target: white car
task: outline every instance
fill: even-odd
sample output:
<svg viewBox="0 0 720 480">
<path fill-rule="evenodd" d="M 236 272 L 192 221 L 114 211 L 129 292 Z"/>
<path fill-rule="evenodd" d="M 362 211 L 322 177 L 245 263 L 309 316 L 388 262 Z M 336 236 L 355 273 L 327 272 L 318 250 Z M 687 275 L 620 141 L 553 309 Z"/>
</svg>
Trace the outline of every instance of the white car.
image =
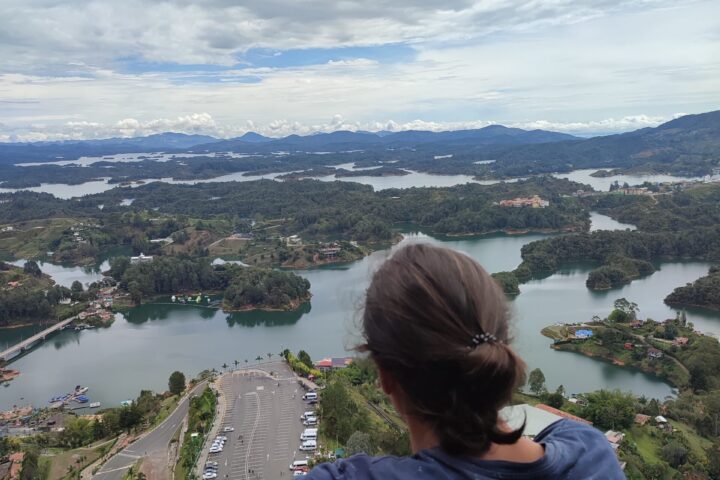
<svg viewBox="0 0 720 480">
<path fill-rule="evenodd" d="M 235 430 L 234 427 L 228 426 L 226 427 L 224 427 L 223 432 L 233 432 Z"/>
</svg>

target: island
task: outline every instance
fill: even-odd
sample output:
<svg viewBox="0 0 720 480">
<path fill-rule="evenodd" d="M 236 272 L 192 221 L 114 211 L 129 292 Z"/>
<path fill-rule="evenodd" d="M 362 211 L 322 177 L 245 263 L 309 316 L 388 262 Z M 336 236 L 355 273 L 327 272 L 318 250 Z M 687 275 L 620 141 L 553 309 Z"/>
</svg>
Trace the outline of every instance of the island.
<svg viewBox="0 0 720 480">
<path fill-rule="evenodd" d="M 708 275 L 700 278 L 694 282 L 684 286 L 678 287 L 665 298 L 665 303 L 674 307 L 698 307 L 716 310 L 720 310 L 720 266 L 714 266 L 710 268 Z"/>
</svg>

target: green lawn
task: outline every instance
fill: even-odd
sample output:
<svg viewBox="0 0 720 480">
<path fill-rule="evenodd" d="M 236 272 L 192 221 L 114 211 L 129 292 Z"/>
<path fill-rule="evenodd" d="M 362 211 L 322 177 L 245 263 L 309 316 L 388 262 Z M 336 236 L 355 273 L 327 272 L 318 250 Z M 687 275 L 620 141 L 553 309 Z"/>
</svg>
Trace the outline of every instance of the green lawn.
<svg viewBox="0 0 720 480">
<path fill-rule="evenodd" d="M 643 427 L 633 426 L 630 431 L 625 441 L 632 441 L 636 443 L 638 452 L 645 462 L 652 464 L 660 463 L 662 460 L 659 455 L 660 445 L 660 439 L 651 436 L 648 429 L 654 427 Z"/>
</svg>

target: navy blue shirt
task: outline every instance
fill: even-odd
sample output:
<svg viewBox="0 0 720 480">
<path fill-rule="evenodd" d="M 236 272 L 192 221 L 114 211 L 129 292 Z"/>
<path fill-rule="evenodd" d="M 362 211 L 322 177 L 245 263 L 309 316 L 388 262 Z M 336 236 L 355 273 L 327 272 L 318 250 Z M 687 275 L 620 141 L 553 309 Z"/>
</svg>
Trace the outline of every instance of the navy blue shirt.
<svg viewBox="0 0 720 480">
<path fill-rule="evenodd" d="M 371 457 L 364 454 L 355 455 L 349 458 L 319 465 L 303 478 L 310 480 L 455 480 L 528 479 L 536 480 L 547 479 L 559 480 L 568 479 L 595 479 L 612 480 L 625 478 L 615 454 L 608 441 L 601 432 L 593 428 L 574 421 L 564 419 L 551 424 L 533 439 L 544 446 L 546 454 L 540 459 L 530 463 L 520 463 L 492 460 L 481 460 L 464 457 L 451 456 L 436 448 L 421 451 L 410 457 Z"/>
</svg>

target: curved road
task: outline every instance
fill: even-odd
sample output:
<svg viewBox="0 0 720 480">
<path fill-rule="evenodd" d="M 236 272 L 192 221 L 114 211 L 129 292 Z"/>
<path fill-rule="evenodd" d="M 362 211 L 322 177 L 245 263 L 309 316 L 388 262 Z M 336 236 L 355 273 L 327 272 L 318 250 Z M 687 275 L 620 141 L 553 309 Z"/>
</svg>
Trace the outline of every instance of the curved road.
<svg viewBox="0 0 720 480">
<path fill-rule="evenodd" d="M 154 464 L 156 460 L 159 465 L 167 465 L 169 446 L 171 439 L 182 423 L 189 410 L 189 400 L 193 394 L 199 394 L 207 384 L 205 380 L 194 387 L 192 391 L 182 399 L 175 410 L 158 426 L 110 458 L 93 477 L 93 479 L 106 480 L 121 480 L 127 470 L 138 462 L 141 458 L 150 457 Z"/>
</svg>

